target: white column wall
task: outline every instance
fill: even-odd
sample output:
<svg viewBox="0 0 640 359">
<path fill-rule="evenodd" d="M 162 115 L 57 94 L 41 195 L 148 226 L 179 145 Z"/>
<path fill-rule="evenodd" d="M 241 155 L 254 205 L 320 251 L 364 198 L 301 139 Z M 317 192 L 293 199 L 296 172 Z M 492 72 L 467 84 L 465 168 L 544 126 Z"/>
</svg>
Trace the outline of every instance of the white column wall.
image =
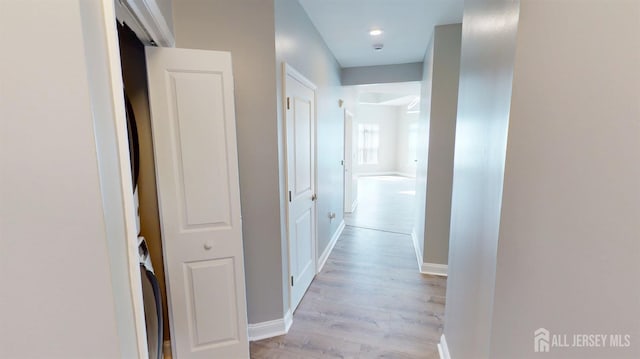
<svg viewBox="0 0 640 359">
<path fill-rule="evenodd" d="M 521 2 L 499 241 L 490 358 L 534 358 L 533 343 L 534 331 L 542 326 L 554 334 L 566 334 L 571 346 L 574 334 L 630 335 L 630 347 L 612 347 L 608 336 L 602 348 L 583 347 L 551 348 L 546 358 L 637 358 L 640 354 L 640 203 L 640 2 L 620 0 L 549 1 L 523 0 Z"/>
<path fill-rule="evenodd" d="M 505 155 L 508 130 L 518 15 L 518 2 L 509 0 L 466 0 L 463 18 L 460 73 L 451 212 L 450 243 L 444 335 L 452 358 L 489 358 L 497 254 Z"/>
</svg>

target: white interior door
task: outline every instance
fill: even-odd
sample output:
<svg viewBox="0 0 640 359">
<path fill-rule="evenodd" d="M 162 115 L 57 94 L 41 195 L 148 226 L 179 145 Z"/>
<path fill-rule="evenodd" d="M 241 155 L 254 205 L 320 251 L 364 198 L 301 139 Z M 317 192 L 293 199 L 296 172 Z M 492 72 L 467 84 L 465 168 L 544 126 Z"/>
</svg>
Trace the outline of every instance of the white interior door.
<svg viewBox="0 0 640 359">
<path fill-rule="evenodd" d="M 181 359 L 198 358 L 249 358 L 247 330 L 245 283 L 241 226 L 232 70 L 230 53 L 224 52 L 148 47 L 146 50 L 153 137 L 164 255 L 167 283 L 173 357 Z"/>
<path fill-rule="evenodd" d="M 345 110 L 344 123 L 344 201 L 344 212 L 351 213 L 355 208 L 355 202 L 357 194 L 357 189 L 354 184 L 356 180 L 353 170 L 353 165 L 355 162 L 357 153 L 354 149 L 353 120 L 353 116 L 349 111 Z"/>
<path fill-rule="evenodd" d="M 285 113 L 287 165 L 288 209 L 288 223 L 290 286 L 291 307 L 292 313 L 300 302 L 316 273 L 316 248 L 315 163 L 315 86 L 290 67 L 285 65 L 285 73 L 286 109 Z"/>
<path fill-rule="evenodd" d="M 357 144 L 357 140 L 356 138 L 357 134 L 354 128 L 354 121 L 352 117 L 351 122 L 351 183 L 351 191 L 352 211 L 356 210 L 358 203 L 358 176 L 355 172 L 355 166 L 357 162 L 358 153 Z"/>
</svg>

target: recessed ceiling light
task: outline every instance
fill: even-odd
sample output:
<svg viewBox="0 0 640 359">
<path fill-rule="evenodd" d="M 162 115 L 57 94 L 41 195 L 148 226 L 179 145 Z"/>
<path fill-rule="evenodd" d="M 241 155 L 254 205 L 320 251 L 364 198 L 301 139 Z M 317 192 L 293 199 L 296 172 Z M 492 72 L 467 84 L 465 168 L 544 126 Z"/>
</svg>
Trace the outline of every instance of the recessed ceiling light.
<svg viewBox="0 0 640 359">
<path fill-rule="evenodd" d="M 372 36 L 378 36 L 382 34 L 383 32 L 382 30 L 378 29 L 374 29 L 369 32 L 369 34 Z"/>
</svg>

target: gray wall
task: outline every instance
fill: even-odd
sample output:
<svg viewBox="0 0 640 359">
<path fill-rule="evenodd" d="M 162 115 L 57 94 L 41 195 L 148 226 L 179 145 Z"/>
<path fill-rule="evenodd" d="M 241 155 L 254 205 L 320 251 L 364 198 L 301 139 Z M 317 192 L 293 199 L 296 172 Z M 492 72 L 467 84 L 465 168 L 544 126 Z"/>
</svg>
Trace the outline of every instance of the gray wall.
<svg viewBox="0 0 640 359">
<path fill-rule="evenodd" d="M 461 23 L 436 26 L 424 62 L 421 102 L 421 111 L 418 124 L 419 128 L 417 159 L 416 190 L 417 207 L 414 231 L 422 256 L 420 262 L 432 264 L 447 264 L 449 252 L 449 236 L 455 135 L 458 98 L 458 86 L 460 63 Z"/>
<path fill-rule="evenodd" d="M 534 330 L 543 326 L 553 333 L 602 333 L 631 334 L 632 348 L 552 348 L 545 358 L 640 358 L 640 190 L 640 126 L 640 2 L 621 0 L 550 1 L 522 0 L 518 33 L 498 254 L 490 358 L 536 358 L 532 348 Z"/>
<path fill-rule="evenodd" d="M 370 84 L 387 83 L 403 82 L 420 81 L 422 78 L 423 62 L 417 62 L 415 63 L 397 64 L 391 65 L 369 66 L 343 68 L 341 71 L 341 81 L 342 85 L 346 86 Z"/>
<path fill-rule="evenodd" d="M 556 1 L 523 0 L 519 3 L 478 0 L 465 2 L 454 182 L 445 335 L 452 358 L 538 358 L 533 347 L 533 332 L 542 326 L 554 334 L 567 334 L 570 345 L 574 334 L 631 334 L 631 348 L 552 348 L 547 358 L 639 358 L 640 321 L 640 286 L 640 244 L 638 240 L 640 209 L 640 165 L 637 160 L 640 144 L 637 120 L 640 116 L 640 46 L 636 38 L 640 30 L 640 2 L 623 0 L 601 1 Z"/>
<path fill-rule="evenodd" d="M 337 62 L 297 0 L 275 0 L 276 53 L 277 60 L 274 68 L 277 72 L 277 91 L 278 119 L 278 128 L 280 148 L 280 164 L 282 169 L 280 187 L 284 194 L 284 185 L 285 173 L 283 144 L 284 138 L 282 114 L 282 62 L 286 62 L 318 86 L 317 95 L 317 187 L 318 196 L 317 209 L 318 221 L 317 225 L 318 241 L 318 254 L 323 252 L 343 218 L 343 168 L 340 162 L 343 158 L 343 134 L 344 112 L 338 105 L 338 100 L 342 98 L 343 92 L 340 83 L 340 68 Z M 285 292 L 285 311 L 288 307 L 287 270 L 284 270 L 282 279 Z M 283 258 L 286 258 L 286 239 L 283 235 Z M 328 216 L 329 211 L 336 213 L 336 218 L 331 221 Z M 281 212 L 285 213 L 284 196 L 281 205 Z"/>
<path fill-rule="evenodd" d="M 463 19 L 458 112 L 456 135 L 450 235 L 450 246 L 444 331 L 452 358 L 489 358 L 489 347 L 495 276 L 505 155 L 510 106 L 519 1 L 505 0 L 466 0 Z"/>
<path fill-rule="evenodd" d="M 109 358 L 138 356 L 133 325 L 132 298 L 129 283 L 122 199 L 121 175 L 114 171 L 108 181 L 101 181 L 102 170 L 121 169 L 113 138 L 113 103 L 109 91 L 106 61 L 105 27 L 99 3 L 74 0 L 62 0 L 53 2 L 31 1 L 0 1 L 0 32 L 3 42 L 0 76 L 0 280 L 2 287 L 0 294 L 0 358 Z M 107 124 L 109 133 L 100 133 Z M 114 187 L 118 195 L 109 197 Z M 110 256 L 119 251 L 120 257 Z"/>
<path fill-rule="evenodd" d="M 428 152 L 426 190 L 426 201 L 424 233 L 424 247 L 423 259 L 424 263 L 447 264 L 449 251 L 449 235 L 451 211 L 451 199 L 453 175 L 454 151 L 458 95 L 460 60 L 461 24 L 435 26 L 433 40 L 434 54 L 432 75 L 431 102 L 430 112 L 427 119 L 429 128 Z"/>
<path fill-rule="evenodd" d="M 277 100 L 275 79 L 276 75 L 274 27 L 274 1 L 255 0 L 215 1 L 181 0 L 173 2 L 174 23 L 177 47 L 227 51 L 232 53 L 235 92 L 240 184 L 248 312 L 249 323 L 256 323 L 282 318 L 283 289 L 282 274 L 282 254 L 281 247 L 283 235 L 281 219 L 278 121 L 276 109 Z"/>
</svg>

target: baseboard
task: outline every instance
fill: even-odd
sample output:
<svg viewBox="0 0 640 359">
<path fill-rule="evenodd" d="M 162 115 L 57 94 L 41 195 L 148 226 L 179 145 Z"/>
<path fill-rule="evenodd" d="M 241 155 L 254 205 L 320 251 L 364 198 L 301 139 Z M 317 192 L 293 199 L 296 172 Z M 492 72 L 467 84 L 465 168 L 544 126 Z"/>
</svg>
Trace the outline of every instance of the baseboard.
<svg viewBox="0 0 640 359">
<path fill-rule="evenodd" d="M 396 172 L 395 175 L 403 177 L 411 178 L 415 178 L 416 177 L 415 173 L 408 173 L 400 172 Z"/>
<path fill-rule="evenodd" d="M 373 172 L 357 173 L 355 174 L 359 177 L 363 177 L 382 176 L 394 176 L 411 177 L 415 177 L 415 175 L 406 174 L 401 172 L 393 171 L 385 171 L 383 172 Z"/>
<path fill-rule="evenodd" d="M 395 172 L 392 172 L 386 171 L 384 172 L 368 172 L 356 173 L 354 174 L 358 177 L 363 177 L 382 176 L 390 176 L 395 174 Z"/>
<path fill-rule="evenodd" d="M 445 335 L 443 334 L 440 341 L 437 346 L 440 359 L 451 359 L 451 358 L 446 340 Z"/>
<path fill-rule="evenodd" d="M 350 208 L 344 210 L 346 214 L 350 214 L 354 212 L 356 212 L 355 211 L 357 207 L 358 203 L 357 199 L 355 199 L 352 203 Z"/>
<path fill-rule="evenodd" d="M 448 265 L 439 264 L 431 263 L 422 263 L 420 269 L 421 273 L 426 274 L 440 276 L 447 276 Z"/>
<path fill-rule="evenodd" d="M 342 220 L 339 225 L 337 229 L 333 235 L 329 243 L 321 255 L 318 259 L 317 268 L 317 274 L 321 271 L 325 264 L 336 243 L 343 231 L 345 227 L 345 222 L 346 221 Z"/>
<path fill-rule="evenodd" d="M 386 172 L 375 172 L 361 173 L 357 173 L 355 174 L 359 177 L 363 177 L 382 176 L 398 176 L 403 177 L 414 178 L 417 176 L 414 174 L 395 171 L 388 171 Z"/>
<path fill-rule="evenodd" d="M 412 231 L 411 236 L 416 256 L 418 267 L 419 270 L 422 271 L 423 257 L 423 256 L 416 233 L 414 228 Z"/>
<path fill-rule="evenodd" d="M 292 315 L 290 310 L 283 316 L 285 317 L 274 320 L 253 324 L 248 324 L 248 331 L 249 341 L 256 341 L 286 334 L 289 330 L 292 324 Z"/>
<path fill-rule="evenodd" d="M 355 200 L 354 200 L 352 205 L 351 212 L 352 213 L 356 211 L 358 204 L 359 203 L 357 199 Z"/>
<path fill-rule="evenodd" d="M 292 325 L 293 321 L 293 315 L 291 311 L 292 310 L 287 310 L 284 317 L 285 329 L 285 334 L 288 333 L 288 332 Z"/>
</svg>

